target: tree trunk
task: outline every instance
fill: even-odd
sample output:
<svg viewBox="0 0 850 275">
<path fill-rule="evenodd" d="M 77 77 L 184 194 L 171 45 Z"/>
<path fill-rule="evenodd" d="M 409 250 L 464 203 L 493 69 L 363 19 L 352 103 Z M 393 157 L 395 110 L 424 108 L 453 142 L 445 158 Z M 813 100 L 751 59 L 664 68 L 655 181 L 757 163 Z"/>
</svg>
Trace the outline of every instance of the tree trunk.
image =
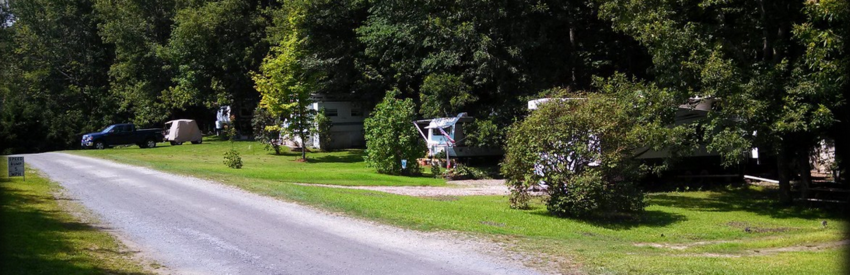
<svg viewBox="0 0 850 275">
<path fill-rule="evenodd" d="M 779 186 L 779 202 L 782 204 L 788 205 L 792 204 L 791 191 L 789 172 L 790 169 L 789 164 L 790 158 L 788 157 L 789 153 L 785 146 L 783 141 L 783 144 L 779 145 L 779 148 L 777 156 L 777 167 Z"/>
<path fill-rule="evenodd" d="M 760 0 L 759 3 L 760 19 L 762 26 L 762 38 L 763 46 L 762 53 L 763 55 L 761 60 L 768 61 L 772 59 L 772 55 L 773 49 L 770 44 L 770 40 L 769 35 L 770 29 L 769 25 L 767 21 L 767 12 L 765 6 L 764 0 Z"/>
<path fill-rule="evenodd" d="M 301 104 L 303 104 L 299 99 L 299 103 L 298 127 L 299 135 L 302 142 L 301 147 L 301 159 L 306 161 L 306 153 L 307 141 L 305 135 L 305 115 L 304 109 L 307 108 Z"/>
<path fill-rule="evenodd" d="M 577 64 L 576 60 L 577 50 L 575 38 L 575 27 L 574 28 L 571 23 L 569 30 L 569 36 L 571 48 L 570 58 L 571 76 L 571 86 L 577 87 L 576 80 L 576 68 Z"/>
<path fill-rule="evenodd" d="M 797 158 L 798 169 L 802 181 L 801 186 L 801 199 L 807 199 L 809 193 L 808 189 L 809 189 L 812 183 L 811 172 L 811 167 L 809 157 L 809 153 L 808 146 L 806 146 L 798 150 L 796 158 Z"/>
<path fill-rule="evenodd" d="M 846 184 L 846 182 L 841 182 L 842 177 L 847 178 L 844 174 L 847 170 L 847 165 L 850 160 L 850 142 L 850 136 L 845 129 L 850 126 L 849 123 L 843 122 L 837 123 L 835 133 L 833 134 L 835 158 L 834 160 L 837 164 L 837 171 L 833 171 L 833 175 L 835 178 L 835 182 L 840 182 Z"/>
</svg>

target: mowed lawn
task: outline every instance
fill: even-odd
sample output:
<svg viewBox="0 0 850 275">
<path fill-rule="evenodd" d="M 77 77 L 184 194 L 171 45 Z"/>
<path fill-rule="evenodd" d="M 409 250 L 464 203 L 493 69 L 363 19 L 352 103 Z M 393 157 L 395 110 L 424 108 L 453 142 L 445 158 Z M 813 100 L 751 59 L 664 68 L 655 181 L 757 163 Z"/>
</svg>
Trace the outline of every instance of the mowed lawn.
<svg viewBox="0 0 850 275">
<path fill-rule="evenodd" d="M 60 193 L 61 188 L 56 184 L 40 176 L 33 170 L 26 170 L 26 181 L 19 177 L 7 179 L 6 156 L 0 156 L 0 274 L 153 274 L 147 270 L 154 270 L 158 265 L 151 263 L 149 268 L 145 268 L 141 262 L 132 256 L 137 253 L 126 248 L 111 235 L 90 222 L 94 220 L 82 207 Z"/>
<path fill-rule="evenodd" d="M 403 196 L 378 192 L 288 184 L 292 182 L 362 185 L 444 185 L 439 180 L 378 175 L 364 165 L 358 151 L 308 154 L 310 158 L 327 160 L 307 163 L 294 162 L 295 155 L 271 156 L 258 143 L 237 142 L 235 146 L 242 152 L 246 167 L 240 170 L 226 168 L 221 162 L 224 151 L 230 148 L 227 142 L 206 142 L 201 145 L 164 146 L 156 149 L 139 149 L 135 146 L 116 150 L 76 151 L 71 153 L 100 157 L 177 173 L 210 178 L 257 193 L 311 205 L 324 209 L 418 230 L 441 230 L 465 232 L 490 240 L 503 243 L 511 250 L 531 254 L 524 261 L 530 265 L 556 269 L 564 273 L 613 274 L 849 274 L 844 265 L 848 250 L 844 234 L 849 224 L 836 213 L 802 207 L 783 208 L 775 205 L 773 191 L 760 188 L 731 188 L 721 191 L 649 193 L 647 212 L 640 221 L 586 221 L 552 217 L 539 200 L 530 211 L 509 209 L 507 197 L 501 196 L 447 197 L 424 198 Z"/>
<path fill-rule="evenodd" d="M 167 143 L 160 143 L 157 148 L 142 150 L 136 146 L 122 147 L 100 150 L 69 151 L 77 154 L 100 157 L 127 163 L 145 166 L 161 170 L 177 172 L 212 179 L 219 179 L 229 177 L 242 177 L 277 181 L 285 183 L 316 183 L 338 185 L 433 186 L 444 186 L 445 182 L 427 175 L 419 177 L 400 177 L 378 174 L 366 166 L 363 159 L 363 150 L 347 150 L 327 153 L 323 152 L 308 152 L 308 162 L 296 162 L 301 156 L 300 152 L 293 152 L 284 147 L 281 155 L 274 155 L 272 151 L 265 150 L 262 144 L 255 142 L 239 142 L 217 141 L 208 139 L 202 144 L 196 145 L 187 143 L 173 147 Z M 230 169 L 223 164 L 223 154 L 233 146 L 241 155 L 244 165 L 242 169 Z"/>
</svg>

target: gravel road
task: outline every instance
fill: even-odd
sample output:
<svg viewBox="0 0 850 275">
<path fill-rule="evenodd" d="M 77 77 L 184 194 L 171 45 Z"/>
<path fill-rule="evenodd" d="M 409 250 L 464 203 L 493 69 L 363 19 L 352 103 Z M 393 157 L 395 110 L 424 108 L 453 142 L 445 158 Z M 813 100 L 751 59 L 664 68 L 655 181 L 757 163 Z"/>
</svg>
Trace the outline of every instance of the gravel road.
<svg viewBox="0 0 850 275">
<path fill-rule="evenodd" d="M 466 238 L 447 237 L 451 234 L 414 232 L 323 212 L 315 209 L 254 194 L 213 182 L 97 159 L 59 153 L 26 155 L 26 162 L 63 186 L 67 194 L 80 202 L 147 256 L 167 267 L 167 273 L 182 274 L 537 274 L 535 270 L 528 269 L 493 250 L 494 245 Z"/>
</svg>

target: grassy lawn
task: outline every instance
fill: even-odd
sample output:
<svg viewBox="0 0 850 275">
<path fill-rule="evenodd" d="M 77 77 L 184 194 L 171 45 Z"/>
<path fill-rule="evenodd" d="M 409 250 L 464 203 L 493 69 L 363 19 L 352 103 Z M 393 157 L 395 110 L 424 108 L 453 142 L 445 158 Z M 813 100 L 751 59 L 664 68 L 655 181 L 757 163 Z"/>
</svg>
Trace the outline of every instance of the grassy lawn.
<svg viewBox="0 0 850 275">
<path fill-rule="evenodd" d="M 0 274 L 147 274 L 141 264 L 132 258 L 133 252 L 122 246 L 114 237 L 77 217 L 68 213 L 68 209 L 75 207 L 67 198 L 53 197 L 61 187 L 41 177 L 32 170 L 27 170 L 26 182 L 21 178 L 6 179 L 6 156 L 0 156 Z"/>
<path fill-rule="evenodd" d="M 242 169 L 232 169 L 223 165 L 223 154 L 231 148 L 231 142 L 206 139 L 204 143 L 199 145 L 186 144 L 173 147 L 167 143 L 160 143 L 158 148 L 147 150 L 141 150 L 136 146 L 99 150 L 71 151 L 79 154 L 99 157 L 173 172 L 186 173 L 205 178 L 216 179 L 231 177 L 242 177 L 269 180 L 288 183 L 315 183 L 339 185 L 375 185 L 398 186 L 404 185 L 423 186 L 445 186 L 445 181 L 430 177 L 430 174 L 420 177 L 399 177 L 378 174 L 364 164 L 362 150 L 350 150 L 327 153 L 322 152 L 308 153 L 308 162 L 304 163 L 294 161 L 300 158 L 300 152 L 289 152 L 288 148 L 282 155 L 275 155 L 270 151 L 266 151 L 263 145 L 255 142 L 234 142 L 233 146 L 241 154 L 244 165 Z"/>
<path fill-rule="evenodd" d="M 227 169 L 221 162 L 223 151 L 230 146 L 210 142 L 199 146 L 187 145 L 146 150 L 133 147 L 118 150 L 74 151 L 79 154 L 101 157 L 178 173 L 210 178 L 254 192 L 399 226 L 420 230 L 446 230 L 472 233 L 487 239 L 505 243 L 514 250 L 535 254 L 528 262 L 533 265 L 554 266 L 566 273 L 581 272 L 595 274 L 847 274 L 843 264 L 849 246 L 835 246 L 836 242 L 846 239 L 842 232 L 848 229 L 847 221 L 827 212 L 802 208 L 778 208 L 773 203 L 774 194 L 769 190 L 755 188 L 679 193 L 650 193 L 647 213 L 640 222 L 596 222 L 557 218 L 549 215 L 540 201 L 530 210 L 510 210 L 506 197 L 493 196 L 418 198 L 369 191 L 294 185 L 288 182 L 372 185 L 442 185 L 438 181 L 425 178 L 410 178 L 375 175 L 358 157 L 344 158 L 349 155 L 358 155 L 357 151 L 309 154 L 311 158 L 330 160 L 327 162 L 297 163 L 294 155 L 279 157 L 267 155 L 257 143 L 237 143 L 246 165 L 242 170 Z M 827 228 L 820 225 L 825 219 L 828 223 Z M 279 171 L 297 171 L 296 175 Z M 192 160 L 198 163 L 183 163 Z"/>
</svg>

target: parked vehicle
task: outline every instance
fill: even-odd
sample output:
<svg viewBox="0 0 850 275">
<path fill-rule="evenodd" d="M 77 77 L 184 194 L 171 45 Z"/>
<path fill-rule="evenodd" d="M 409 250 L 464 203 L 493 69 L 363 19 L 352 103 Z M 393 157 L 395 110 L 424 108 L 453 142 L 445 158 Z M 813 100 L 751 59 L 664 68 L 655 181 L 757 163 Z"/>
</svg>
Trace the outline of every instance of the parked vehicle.
<svg viewBox="0 0 850 275">
<path fill-rule="evenodd" d="M 162 129 L 157 128 L 145 129 L 136 129 L 135 125 L 131 124 L 114 124 L 108 126 L 99 132 L 89 133 L 82 136 L 81 145 L 84 148 L 104 149 L 110 147 L 121 145 L 137 145 L 141 148 L 151 148 L 156 147 L 156 144 L 163 141 Z"/>
<path fill-rule="evenodd" d="M 202 144 L 202 134 L 197 124 L 194 120 L 186 119 L 178 119 L 176 120 L 172 120 L 165 123 L 165 130 L 163 134 L 166 141 L 169 141 L 173 145 L 180 145 L 184 142 L 190 142 L 193 144 Z"/>
</svg>

